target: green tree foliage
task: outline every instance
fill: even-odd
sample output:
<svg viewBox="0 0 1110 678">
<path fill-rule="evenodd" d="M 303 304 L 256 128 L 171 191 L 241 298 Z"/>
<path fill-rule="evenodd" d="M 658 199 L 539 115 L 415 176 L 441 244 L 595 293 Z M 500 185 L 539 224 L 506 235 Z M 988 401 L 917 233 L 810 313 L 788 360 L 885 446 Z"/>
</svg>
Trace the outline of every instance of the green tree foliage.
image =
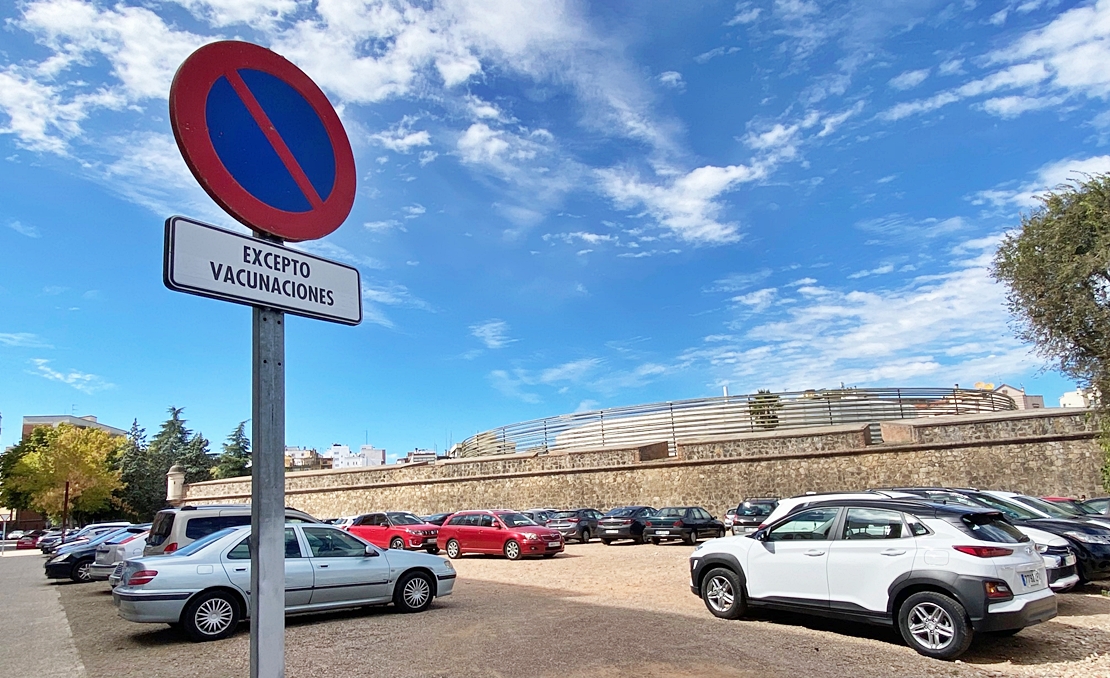
<svg viewBox="0 0 1110 678">
<path fill-rule="evenodd" d="M 1021 228 L 1005 237 L 994 258 L 992 276 L 1007 286 L 1007 300 L 1017 338 L 1034 345 L 1037 352 L 1055 365 L 1060 371 L 1101 394 L 1110 394 L 1110 175 L 1096 175 L 1064 185 L 1040 197 L 1040 206 L 1031 213 L 1022 217 Z M 1110 452 L 1110 422 L 1101 415 L 1103 448 Z M 1106 415 L 1107 405 L 1101 401 L 1097 407 L 1097 414 Z M 1110 489 L 1109 466 L 1104 472 L 1104 484 Z"/>
<path fill-rule="evenodd" d="M 30 495 L 32 508 L 55 519 L 60 518 L 64 512 L 67 482 L 70 508 L 73 512 L 95 513 L 110 506 L 113 492 L 120 488 L 120 473 L 112 468 L 112 459 L 118 454 L 124 441 L 99 429 L 77 428 L 65 423 L 47 431 L 47 442 L 24 455 L 16 464 L 9 481 L 16 490 Z"/>
<path fill-rule="evenodd" d="M 778 411 L 782 409 L 783 405 L 779 396 L 765 389 L 759 389 L 750 402 L 750 411 L 753 427 L 768 430 L 776 428 L 779 424 L 779 418 Z"/>
<path fill-rule="evenodd" d="M 250 441 L 245 432 L 246 421 L 242 421 L 232 433 L 228 436 L 227 440 L 223 445 L 223 451 L 217 460 L 217 464 L 213 471 L 213 475 L 217 478 L 227 478 L 251 475 L 248 465 L 250 461 Z"/>
<path fill-rule="evenodd" d="M 182 418 L 183 408 L 169 407 L 169 417 L 161 426 L 153 438 L 147 443 L 144 430 L 135 421 L 128 436 L 128 441 L 120 455 L 119 468 L 126 487 L 122 492 L 126 508 L 134 520 L 150 520 L 156 512 L 166 505 L 166 474 L 172 465 L 180 464 L 186 468 L 186 483 L 210 479 L 214 458 L 208 454 L 208 441 L 201 435 L 192 433 L 186 426 L 186 421 Z"/>
<path fill-rule="evenodd" d="M 29 493 L 20 489 L 10 481 L 17 465 L 26 455 L 34 451 L 47 447 L 55 433 L 54 429 L 49 426 L 39 426 L 33 428 L 28 437 L 0 455 L 0 505 L 10 508 L 19 509 L 31 509 L 32 498 Z"/>
<path fill-rule="evenodd" d="M 180 454 L 174 462 L 185 469 L 185 482 L 188 484 L 212 479 L 216 460 L 209 452 L 209 441 L 198 433 L 190 437 Z"/>
<path fill-rule="evenodd" d="M 124 486 L 120 493 L 124 509 L 133 520 L 142 521 L 149 520 L 157 510 L 165 505 L 165 479 L 164 474 L 159 478 L 159 465 L 154 463 L 150 456 L 150 447 L 146 437 L 145 429 L 141 428 L 135 419 L 120 454 L 117 464 Z"/>
</svg>

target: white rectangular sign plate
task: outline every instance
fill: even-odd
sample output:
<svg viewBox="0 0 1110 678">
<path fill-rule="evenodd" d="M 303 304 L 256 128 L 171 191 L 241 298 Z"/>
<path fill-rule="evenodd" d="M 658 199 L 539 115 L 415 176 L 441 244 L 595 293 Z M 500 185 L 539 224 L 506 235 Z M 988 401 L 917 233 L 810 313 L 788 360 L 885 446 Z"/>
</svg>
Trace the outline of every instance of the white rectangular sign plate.
<svg viewBox="0 0 1110 678">
<path fill-rule="evenodd" d="M 178 216 L 166 220 L 164 264 L 164 283 L 168 289 L 247 305 L 274 308 L 296 315 L 351 325 L 358 325 L 362 319 L 360 274 L 355 268 L 262 240 L 246 236 Z"/>
</svg>

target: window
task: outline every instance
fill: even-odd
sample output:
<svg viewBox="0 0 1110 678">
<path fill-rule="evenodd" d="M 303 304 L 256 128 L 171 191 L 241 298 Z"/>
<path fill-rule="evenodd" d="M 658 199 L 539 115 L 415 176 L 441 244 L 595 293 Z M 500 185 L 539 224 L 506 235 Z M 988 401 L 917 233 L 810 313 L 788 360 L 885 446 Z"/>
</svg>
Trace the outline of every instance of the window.
<svg viewBox="0 0 1110 678">
<path fill-rule="evenodd" d="M 831 528 L 840 510 L 835 507 L 826 507 L 807 510 L 802 512 L 770 531 L 766 541 L 809 540 L 825 541 L 830 539 Z"/>
<path fill-rule="evenodd" d="M 901 513 L 895 511 L 876 509 L 850 508 L 847 512 L 843 532 L 843 538 L 847 540 L 882 539 L 897 539 L 903 537 L 903 523 Z"/>
<path fill-rule="evenodd" d="M 905 514 L 905 520 L 909 526 L 910 532 L 914 537 L 923 536 L 931 533 L 931 530 L 915 516 L 909 514 Z"/>
<path fill-rule="evenodd" d="M 453 515 L 446 523 L 451 526 L 456 526 L 465 524 L 464 520 L 468 517 L 464 515 Z"/>
<path fill-rule="evenodd" d="M 760 517 L 770 515 L 774 507 L 772 504 L 764 503 L 753 503 L 745 502 L 736 509 L 736 515 L 751 517 Z"/>
<path fill-rule="evenodd" d="M 492 515 L 486 514 L 480 514 L 480 527 L 494 527 L 494 519 Z"/>
<path fill-rule="evenodd" d="M 294 530 L 287 528 L 284 532 L 284 544 L 285 558 L 299 558 L 303 557 L 300 545 Z M 234 560 L 249 560 L 251 556 L 250 547 L 250 537 L 248 536 L 227 553 L 227 559 Z"/>
<path fill-rule="evenodd" d="M 147 543 L 152 546 L 158 546 L 162 544 L 170 534 L 174 521 L 174 512 L 170 511 L 164 511 L 158 513 L 155 517 L 150 532 L 148 536 Z"/>
<path fill-rule="evenodd" d="M 499 518 L 507 527 L 512 528 L 532 525 L 536 525 L 536 522 L 524 515 L 519 513 L 510 513 L 506 514 L 500 514 Z"/>
<path fill-rule="evenodd" d="M 190 518 L 186 524 L 185 535 L 189 539 L 194 540 L 225 528 L 234 526 L 249 525 L 251 521 L 251 515 L 241 515 L 196 517 Z"/>
<path fill-rule="evenodd" d="M 998 514 L 985 513 L 987 514 L 970 514 L 962 517 L 961 522 L 967 533 L 980 540 L 1004 543 L 1018 543 L 1030 541 L 1028 537 Z"/>
<path fill-rule="evenodd" d="M 389 520 L 394 526 L 411 525 L 419 525 L 424 523 L 424 521 L 411 513 L 401 512 L 392 512 L 387 514 Z"/>
<path fill-rule="evenodd" d="M 711 514 L 703 509 L 699 508 L 695 510 L 697 517 L 703 520 L 712 520 L 713 518 Z"/>
<path fill-rule="evenodd" d="M 305 527 L 304 532 L 313 557 L 362 557 L 366 555 L 366 547 L 364 543 L 342 531 L 336 529 Z"/>
</svg>

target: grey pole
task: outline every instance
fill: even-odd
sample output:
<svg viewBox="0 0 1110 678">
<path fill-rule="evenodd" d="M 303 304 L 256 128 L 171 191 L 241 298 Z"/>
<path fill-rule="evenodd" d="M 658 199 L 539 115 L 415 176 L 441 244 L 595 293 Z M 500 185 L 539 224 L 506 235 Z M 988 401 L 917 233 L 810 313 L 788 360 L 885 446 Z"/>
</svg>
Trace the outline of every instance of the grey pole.
<svg viewBox="0 0 1110 678">
<path fill-rule="evenodd" d="M 284 678 L 284 522 L 285 375 L 284 364 L 284 312 L 263 307 L 253 307 L 252 356 L 252 507 L 250 619 L 250 678 Z"/>
</svg>

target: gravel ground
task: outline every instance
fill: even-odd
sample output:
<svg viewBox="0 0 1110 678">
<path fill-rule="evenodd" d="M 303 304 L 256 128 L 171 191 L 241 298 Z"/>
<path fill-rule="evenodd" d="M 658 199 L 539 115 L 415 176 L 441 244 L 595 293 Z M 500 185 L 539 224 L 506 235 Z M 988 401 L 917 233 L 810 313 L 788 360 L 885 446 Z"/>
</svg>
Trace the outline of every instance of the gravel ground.
<svg viewBox="0 0 1110 678">
<path fill-rule="evenodd" d="M 290 618 L 287 624 L 287 675 L 293 678 L 342 675 L 414 676 L 558 676 L 562 678 L 674 677 L 877 676 L 1110 676 L 1110 600 L 1095 586 L 1059 597 L 1060 617 L 1007 639 L 983 638 L 957 664 L 927 659 L 906 648 L 891 629 L 768 612 L 737 622 L 714 619 L 688 590 L 688 546 L 569 544 L 566 553 L 553 559 L 512 562 L 493 557 L 468 556 L 454 562 L 460 574 L 454 595 L 440 600 L 425 614 L 403 615 L 381 608 Z M 116 615 L 105 584 L 57 584 L 76 645 L 89 676 L 205 676 L 246 676 L 249 638 L 246 626 L 225 642 L 195 645 L 165 626 L 128 624 Z"/>
</svg>

